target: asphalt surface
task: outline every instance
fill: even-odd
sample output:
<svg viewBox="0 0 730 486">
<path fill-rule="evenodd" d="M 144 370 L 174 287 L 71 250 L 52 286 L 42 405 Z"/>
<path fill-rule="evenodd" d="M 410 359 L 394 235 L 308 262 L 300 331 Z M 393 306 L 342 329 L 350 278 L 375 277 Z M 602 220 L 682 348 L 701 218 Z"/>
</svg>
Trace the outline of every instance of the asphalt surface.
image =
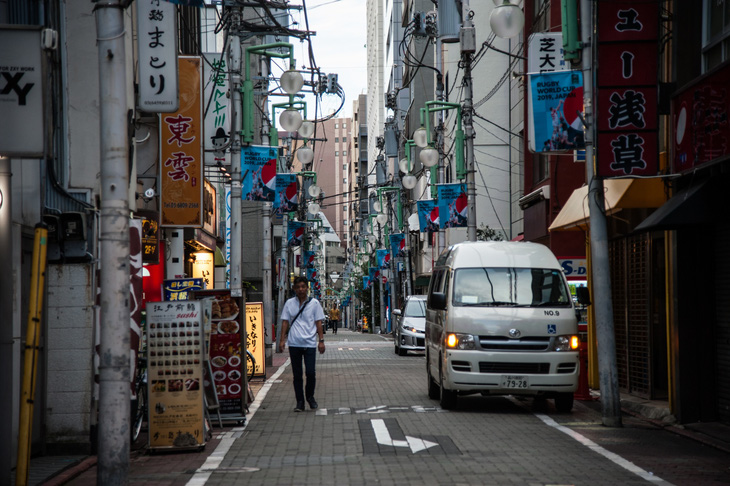
<svg viewBox="0 0 730 486">
<path fill-rule="evenodd" d="M 342 329 L 336 334 L 326 333 L 326 354 L 317 357 L 317 399 L 320 409 L 294 413 L 295 404 L 287 353 L 274 355 L 274 364 L 267 372 L 268 380 L 252 383 L 256 396 L 245 426 L 233 425 L 214 429 L 214 435 L 203 451 L 148 454 L 143 436 L 135 446 L 129 466 L 129 483 L 151 485 L 225 485 L 237 483 L 255 485 L 410 485 L 608 485 L 673 484 L 677 485 L 730 484 L 730 452 L 709 445 L 688 431 L 625 414 L 623 428 L 602 427 L 599 402 L 577 402 L 571 415 L 556 413 L 552 402 L 510 397 L 460 396 L 457 410 L 445 411 L 426 395 L 425 360 L 423 354 L 395 355 L 392 341 L 386 336 L 362 334 Z M 43 484 L 96 485 L 97 459 L 89 456 Z"/>
</svg>

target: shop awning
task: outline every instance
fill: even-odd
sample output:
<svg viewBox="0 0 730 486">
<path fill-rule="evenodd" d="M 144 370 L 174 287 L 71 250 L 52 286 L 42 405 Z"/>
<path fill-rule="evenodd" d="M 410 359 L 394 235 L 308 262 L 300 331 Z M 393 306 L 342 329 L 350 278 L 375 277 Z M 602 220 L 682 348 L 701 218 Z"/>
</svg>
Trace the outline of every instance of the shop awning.
<svg viewBox="0 0 730 486">
<path fill-rule="evenodd" d="M 215 256 L 214 265 L 217 267 L 223 267 L 227 265 L 227 261 L 224 255 L 222 250 L 218 247 L 216 246 L 215 252 Z"/>
<path fill-rule="evenodd" d="M 606 215 L 614 214 L 624 209 L 647 208 L 659 208 L 666 200 L 663 181 L 657 177 L 647 179 L 604 179 L 604 206 Z M 584 230 L 589 226 L 589 215 L 587 194 L 589 187 L 584 185 L 573 192 L 549 228 L 550 231 Z"/>
<path fill-rule="evenodd" d="M 719 208 L 718 201 L 713 201 L 714 195 L 719 193 L 710 187 L 710 183 L 705 181 L 679 191 L 635 228 L 636 231 L 677 229 L 684 226 L 699 225 L 712 222 L 717 216 L 712 208 Z"/>
</svg>

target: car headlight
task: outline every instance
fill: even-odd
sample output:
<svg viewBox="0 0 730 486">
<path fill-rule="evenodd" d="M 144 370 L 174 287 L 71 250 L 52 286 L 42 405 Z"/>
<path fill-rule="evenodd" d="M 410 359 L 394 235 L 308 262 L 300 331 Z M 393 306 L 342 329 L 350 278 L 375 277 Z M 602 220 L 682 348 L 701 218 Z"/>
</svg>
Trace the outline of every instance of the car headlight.
<svg viewBox="0 0 730 486">
<path fill-rule="evenodd" d="M 555 338 L 553 344 L 553 351 L 559 352 L 566 351 L 574 351 L 578 349 L 580 341 L 578 335 L 562 335 Z"/>
<path fill-rule="evenodd" d="M 410 332 L 417 332 L 417 329 L 414 327 L 406 325 L 405 326 L 404 324 L 403 329 Z"/>
<path fill-rule="evenodd" d="M 476 348 L 475 344 L 474 335 L 455 333 L 450 333 L 446 335 L 446 347 L 448 348 L 466 350 L 472 350 Z"/>
</svg>

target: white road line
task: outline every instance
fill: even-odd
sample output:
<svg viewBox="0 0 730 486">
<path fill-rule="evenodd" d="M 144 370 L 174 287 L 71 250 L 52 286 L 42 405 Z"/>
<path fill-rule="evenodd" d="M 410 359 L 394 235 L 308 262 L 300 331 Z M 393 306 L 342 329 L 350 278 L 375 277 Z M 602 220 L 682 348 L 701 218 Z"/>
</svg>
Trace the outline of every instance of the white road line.
<svg viewBox="0 0 730 486">
<path fill-rule="evenodd" d="M 186 484 L 186 486 L 198 486 L 205 485 L 210 476 L 220 465 L 233 444 L 236 438 L 240 437 L 242 432 L 250 422 L 273 384 L 279 381 L 278 379 L 291 362 L 288 358 L 286 361 L 271 378 L 267 380 L 257 394 L 255 400 L 250 406 L 245 425 L 241 427 L 236 427 L 225 433 L 215 450 L 206 460 L 202 466 L 198 469 L 190 480 Z"/>
<path fill-rule="evenodd" d="M 648 481 L 658 485 L 668 486 L 672 486 L 672 483 L 666 481 L 639 467 L 618 455 L 605 449 L 591 440 L 577 432 L 567 427 L 561 425 L 551 418 L 545 415 L 539 414 L 534 415 L 546 424 L 566 434 L 590 449 L 629 471 Z"/>
</svg>

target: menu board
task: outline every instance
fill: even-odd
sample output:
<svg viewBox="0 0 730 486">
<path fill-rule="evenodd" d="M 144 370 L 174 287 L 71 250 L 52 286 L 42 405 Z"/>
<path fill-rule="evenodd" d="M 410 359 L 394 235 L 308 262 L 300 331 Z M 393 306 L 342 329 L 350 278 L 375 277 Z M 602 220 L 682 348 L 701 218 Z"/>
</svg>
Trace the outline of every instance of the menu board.
<svg viewBox="0 0 730 486">
<path fill-rule="evenodd" d="M 202 391 L 204 335 L 201 303 L 197 301 L 147 302 L 148 401 L 149 409 L 149 445 L 150 449 L 199 448 L 205 445 L 203 395 Z"/>
<path fill-rule="evenodd" d="M 246 348 L 254 355 L 255 363 L 254 376 L 265 376 L 265 354 L 264 350 L 265 346 L 263 332 L 263 303 L 246 303 L 246 321 L 247 341 Z M 247 361 L 247 371 L 250 375 L 251 371 Z"/>
</svg>

